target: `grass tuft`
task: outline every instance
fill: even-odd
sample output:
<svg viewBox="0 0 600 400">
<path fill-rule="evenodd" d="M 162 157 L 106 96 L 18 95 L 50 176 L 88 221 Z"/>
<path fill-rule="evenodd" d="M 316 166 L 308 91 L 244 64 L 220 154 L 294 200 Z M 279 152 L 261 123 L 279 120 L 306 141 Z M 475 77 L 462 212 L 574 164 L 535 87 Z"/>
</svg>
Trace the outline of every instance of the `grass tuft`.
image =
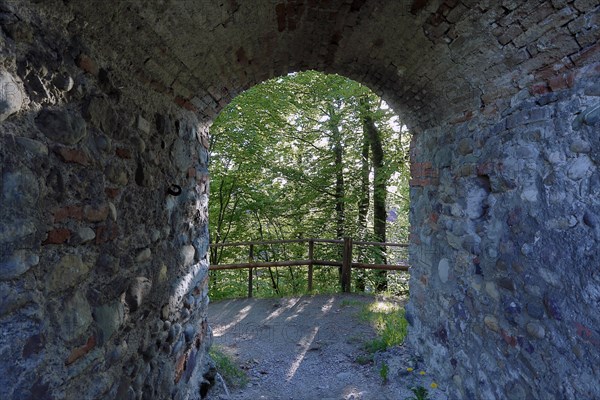
<svg viewBox="0 0 600 400">
<path fill-rule="evenodd" d="M 377 300 L 365 306 L 361 312 L 360 317 L 364 320 L 369 321 L 374 327 L 378 334 L 378 337 L 366 343 L 365 348 L 368 352 L 373 353 L 385 350 L 390 347 L 396 346 L 402 344 L 407 334 L 408 324 L 405 318 L 405 311 L 397 304 L 390 301 L 385 301 Z"/>
<path fill-rule="evenodd" d="M 216 368 L 226 382 L 228 386 L 235 388 L 244 388 L 248 382 L 248 378 L 245 372 L 237 366 L 233 359 L 217 346 L 212 346 L 208 353 L 215 363 Z"/>
</svg>

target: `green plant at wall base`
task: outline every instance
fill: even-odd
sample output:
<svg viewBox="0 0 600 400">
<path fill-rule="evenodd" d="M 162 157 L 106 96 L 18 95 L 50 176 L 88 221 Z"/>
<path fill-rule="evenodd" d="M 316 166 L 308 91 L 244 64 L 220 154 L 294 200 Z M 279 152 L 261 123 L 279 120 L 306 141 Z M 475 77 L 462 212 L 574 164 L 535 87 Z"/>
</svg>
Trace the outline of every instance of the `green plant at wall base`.
<svg viewBox="0 0 600 400">
<path fill-rule="evenodd" d="M 405 312 L 399 305 L 389 301 L 381 301 L 377 300 L 365 306 L 360 315 L 361 319 L 371 322 L 378 334 L 378 337 L 366 343 L 365 348 L 368 352 L 373 353 L 378 351 L 382 351 L 390 347 L 402 344 L 407 334 L 408 324 L 404 316 Z"/>
<path fill-rule="evenodd" d="M 383 362 L 379 370 L 380 377 L 381 377 L 384 383 L 386 383 L 388 380 L 389 367 L 388 367 L 387 363 Z"/>
<path fill-rule="evenodd" d="M 210 356 L 214 362 L 218 373 L 220 373 L 224 380 L 230 387 L 237 388 L 242 388 L 246 386 L 248 382 L 248 378 L 245 372 L 238 367 L 229 355 L 228 355 L 218 347 L 214 346 L 209 351 Z"/>
<path fill-rule="evenodd" d="M 411 397 L 406 398 L 405 400 L 429 400 L 429 394 L 427 389 L 422 386 L 417 386 L 419 387 L 414 387 L 409 389 L 413 392 L 413 396 Z"/>
</svg>

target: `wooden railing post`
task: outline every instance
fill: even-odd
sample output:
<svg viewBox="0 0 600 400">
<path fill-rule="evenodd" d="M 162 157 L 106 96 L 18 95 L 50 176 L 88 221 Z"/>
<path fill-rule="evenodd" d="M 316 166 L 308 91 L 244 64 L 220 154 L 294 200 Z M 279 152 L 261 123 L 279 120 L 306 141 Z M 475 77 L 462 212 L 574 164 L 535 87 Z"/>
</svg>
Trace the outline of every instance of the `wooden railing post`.
<svg viewBox="0 0 600 400">
<path fill-rule="evenodd" d="M 341 281 L 342 291 L 343 292 L 347 293 L 351 291 L 351 276 L 352 254 L 352 238 L 348 237 L 344 237 L 343 257 L 342 262 L 342 277 Z"/>
<path fill-rule="evenodd" d="M 248 297 L 252 299 L 253 291 L 253 276 L 252 271 L 253 273 L 253 267 L 249 267 L 248 288 Z M 249 252 L 249 263 L 253 263 L 254 261 L 254 245 L 250 243 Z"/>
<path fill-rule="evenodd" d="M 309 240 L 308 260 L 309 258 L 308 273 L 308 293 L 312 292 L 313 286 L 313 270 L 314 248 L 314 240 Z"/>
</svg>

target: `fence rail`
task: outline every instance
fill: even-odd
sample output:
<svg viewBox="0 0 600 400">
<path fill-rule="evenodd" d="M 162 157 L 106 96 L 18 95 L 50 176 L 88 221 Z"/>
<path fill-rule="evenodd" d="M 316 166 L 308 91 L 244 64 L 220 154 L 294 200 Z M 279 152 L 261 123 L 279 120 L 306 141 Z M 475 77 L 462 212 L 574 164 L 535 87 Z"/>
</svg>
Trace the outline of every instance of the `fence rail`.
<svg viewBox="0 0 600 400">
<path fill-rule="evenodd" d="M 408 247 L 408 244 L 402 243 L 355 241 L 347 237 L 342 240 L 328 239 L 302 239 L 255 241 L 223 243 L 210 244 L 210 247 L 234 247 L 249 246 L 248 262 L 210 265 L 208 270 L 227 270 L 248 269 L 248 297 L 252 297 L 253 291 L 253 269 L 260 268 L 302 266 L 308 266 L 308 291 L 311 292 L 313 288 L 313 266 L 329 266 L 341 268 L 341 289 L 344 293 L 350 291 L 352 269 L 368 269 L 394 271 L 409 271 L 409 265 L 407 260 L 394 264 L 381 264 L 354 262 L 352 255 L 354 246 L 397 247 Z M 290 244 L 292 243 L 308 243 L 308 258 L 297 260 L 262 262 L 255 262 L 254 257 L 254 246 L 281 244 Z M 314 243 L 337 244 L 343 245 L 342 261 L 319 260 L 314 258 Z"/>
</svg>

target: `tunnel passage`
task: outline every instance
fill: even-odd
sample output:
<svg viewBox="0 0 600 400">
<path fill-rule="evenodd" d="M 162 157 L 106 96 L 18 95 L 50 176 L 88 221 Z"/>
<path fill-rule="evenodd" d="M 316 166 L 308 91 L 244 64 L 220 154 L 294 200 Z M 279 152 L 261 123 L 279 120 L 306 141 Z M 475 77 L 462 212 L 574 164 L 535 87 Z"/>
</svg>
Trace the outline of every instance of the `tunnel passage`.
<svg viewBox="0 0 600 400">
<path fill-rule="evenodd" d="M 5 2 L 1 4 L 0 124 L 1 140 L 0 321 L 0 397 L 21 399 L 100 398 L 198 398 L 212 377 L 206 351 L 212 337 L 207 322 L 207 130 L 212 118 L 239 92 L 268 78 L 307 68 L 344 75 L 371 87 L 392 105 L 415 134 L 412 148 L 411 213 L 411 301 L 408 307 L 411 341 L 452 398 L 566 399 L 599 397 L 600 333 L 599 211 L 600 87 L 599 4 L 592 0 L 513 1 L 429 0 L 400 1 L 336 0 L 225 1 Z"/>
</svg>

